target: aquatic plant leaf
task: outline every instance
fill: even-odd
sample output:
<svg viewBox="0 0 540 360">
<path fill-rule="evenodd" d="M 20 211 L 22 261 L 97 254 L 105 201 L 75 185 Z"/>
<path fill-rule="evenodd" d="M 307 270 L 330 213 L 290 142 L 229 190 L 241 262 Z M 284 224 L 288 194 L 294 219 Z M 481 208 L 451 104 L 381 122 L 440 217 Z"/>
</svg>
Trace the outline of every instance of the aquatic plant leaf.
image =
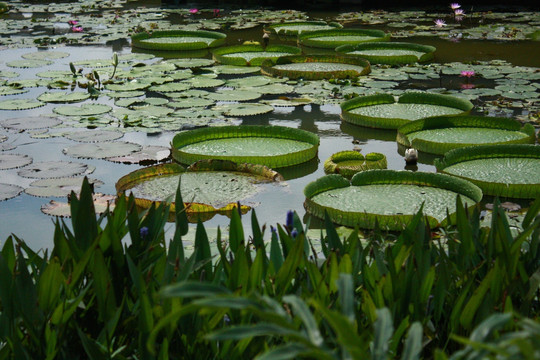
<svg viewBox="0 0 540 360">
<path fill-rule="evenodd" d="M 67 57 L 69 56 L 69 53 L 65 52 L 57 51 L 38 51 L 34 52 L 28 53 L 22 55 L 21 57 L 25 59 L 38 60 L 55 60 Z"/>
<path fill-rule="evenodd" d="M 304 32 L 308 32 L 320 30 L 327 30 L 334 29 L 343 27 L 337 23 L 327 23 L 323 21 L 290 21 L 288 22 L 278 23 L 269 25 L 268 28 L 276 33 L 276 34 L 289 36 L 296 35 L 300 34 Z"/>
<path fill-rule="evenodd" d="M 43 162 L 36 162 L 19 171 L 17 175 L 28 178 L 36 178 L 40 179 L 69 177 L 92 173 L 95 169 L 95 167 L 81 163 L 61 161 L 45 161 Z"/>
<path fill-rule="evenodd" d="M 0 110 L 25 110 L 42 107 L 46 103 L 31 99 L 11 99 L 9 100 L 0 100 Z"/>
<path fill-rule="evenodd" d="M 52 178 L 40 179 L 33 182 L 24 190 L 26 194 L 38 197 L 65 197 L 71 194 L 72 191 L 78 194 L 80 192 L 83 179 L 83 177 L 66 177 L 62 178 Z M 103 185 L 103 182 L 95 179 L 87 178 L 90 184 L 95 187 Z"/>
<path fill-rule="evenodd" d="M 107 92 L 106 95 L 112 98 L 125 98 L 140 97 L 146 94 L 144 91 L 139 91 L 136 90 L 132 91 L 123 91 Z"/>
<path fill-rule="evenodd" d="M 0 70 L 0 78 L 16 78 L 20 76 L 20 74 L 16 72 L 4 70 Z"/>
<path fill-rule="evenodd" d="M 72 132 L 64 134 L 65 137 L 72 140 L 82 142 L 97 142 L 110 141 L 118 139 L 122 137 L 123 133 L 119 131 L 105 130 L 92 130 L 88 131 L 84 131 Z"/>
<path fill-rule="evenodd" d="M 53 112 L 54 112 L 60 115 L 69 116 L 93 116 L 103 114 L 111 111 L 112 107 L 108 105 L 100 104 L 84 104 L 80 106 L 70 105 L 61 106 L 53 108 Z"/>
<path fill-rule="evenodd" d="M 355 174 L 361 171 L 373 169 L 386 169 L 387 165 L 387 161 L 386 156 L 380 153 L 369 153 L 364 156 L 359 151 L 342 151 L 332 154 L 324 163 L 324 170 L 326 174 L 336 173 L 350 179 Z"/>
<path fill-rule="evenodd" d="M 189 97 L 189 98 L 176 99 L 173 101 L 167 104 L 167 106 L 174 108 L 181 108 L 202 107 L 206 107 L 214 104 L 216 102 L 213 100 L 209 99 Z"/>
<path fill-rule="evenodd" d="M 40 60 L 28 59 L 26 60 L 19 60 L 7 62 L 6 65 L 10 67 L 17 68 L 36 68 L 53 64 L 53 62 L 48 60 Z"/>
<path fill-rule="evenodd" d="M 142 32 L 132 36 L 132 46 L 145 49 L 156 50 L 195 50 L 218 46 L 224 44 L 226 35 L 222 33 L 209 31 L 197 30 L 169 30 L 163 31 L 159 30 L 151 33 Z"/>
<path fill-rule="evenodd" d="M 237 101 L 247 101 L 256 99 L 260 97 L 262 94 L 255 91 L 239 90 L 223 90 L 218 92 L 209 93 L 206 97 L 213 100 L 218 101 L 230 102 Z"/>
<path fill-rule="evenodd" d="M 51 200 L 48 204 L 44 204 L 41 208 L 41 211 L 45 214 L 52 216 L 65 217 L 71 217 L 71 205 L 68 203 Z M 113 210 L 115 205 L 114 204 L 116 196 L 112 195 L 107 195 L 97 193 L 99 194 L 93 194 L 93 199 L 94 207 L 96 214 L 100 214 L 104 213 L 108 209 Z"/>
<path fill-rule="evenodd" d="M 208 68 L 213 71 L 217 74 L 223 74 L 232 75 L 245 74 L 256 73 L 260 72 L 260 67 L 256 66 L 248 67 L 244 66 L 224 65 L 218 65 L 211 68 Z"/>
<path fill-rule="evenodd" d="M 90 94 L 87 92 L 46 92 L 39 95 L 37 99 L 44 102 L 51 103 L 64 103 L 84 101 L 90 97 Z"/>
<path fill-rule="evenodd" d="M 10 184 L 0 183 L 0 201 L 8 200 L 17 196 L 25 189 L 21 187 L 16 185 Z"/>
<path fill-rule="evenodd" d="M 187 90 L 191 88 L 192 86 L 191 84 L 184 82 L 174 82 L 172 83 L 168 83 L 160 85 L 151 86 L 149 89 L 151 91 L 162 92 L 166 93 L 169 92 L 177 92 Z"/>
<path fill-rule="evenodd" d="M 283 107 L 298 106 L 302 106 L 307 105 L 313 102 L 313 100 L 309 98 L 278 98 L 280 99 L 266 100 L 261 101 L 261 103 L 267 104 L 274 107 Z"/>
<path fill-rule="evenodd" d="M 214 64 L 215 62 L 214 60 L 199 58 L 184 58 L 186 59 L 181 59 L 169 60 L 169 62 L 173 63 L 176 67 L 188 69 L 189 68 L 197 68 L 201 67 L 210 66 Z"/>
<path fill-rule="evenodd" d="M 30 117 L 12 118 L 0 120 L 0 125 L 5 128 L 20 131 L 40 129 L 48 128 L 53 127 L 62 123 L 62 121 L 57 118 L 49 116 L 40 116 L 36 117 Z"/>
<path fill-rule="evenodd" d="M 445 106 L 426 104 L 416 104 L 395 103 L 391 104 L 383 104 L 359 107 L 348 111 L 353 114 L 356 114 L 368 117 L 385 118 L 397 118 L 409 120 L 415 120 L 427 117 L 434 116 L 460 114 L 464 112 L 462 110 Z"/>
<path fill-rule="evenodd" d="M 28 90 L 26 89 L 16 87 L 8 86 L 0 86 L 0 96 L 15 95 L 16 95 L 28 92 Z"/>
<path fill-rule="evenodd" d="M 68 147 L 63 150 L 66 155 L 78 158 L 94 158 L 101 159 L 120 156 L 125 156 L 137 151 L 141 150 L 141 146 L 137 144 L 119 141 L 113 142 L 89 143 L 80 144 Z"/>
<path fill-rule="evenodd" d="M 184 81 L 187 83 L 196 88 L 208 88 L 215 87 L 223 85 L 226 82 L 220 79 L 214 79 L 203 76 L 196 76 L 196 77 L 189 78 L 191 79 Z"/>
<path fill-rule="evenodd" d="M 270 112 L 275 109 L 271 106 L 266 104 L 254 103 L 236 103 L 232 104 L 226 104 L 214 107 L 213 109 L 223 111 L 224 114 L 228 116 L 250 116 L 262 114 Z"/>
<path fill-rule="evenodd" d="M 12 154 L 0 153 L 0 170 L 12 169 L 17 168 L 23 167 L 27 165 L 32 163 L 33 159 L 27 155 L 19 154 Z"/>
<path fill-rule="evenodd" d="M 249 77 L 245 77 L 234 79 L 228 80 L 227 82 L 227 86 L 235 87 L 236 88 L 251 87 L 255 87 L 259 86 L 266 85 L 272 82 L 272 79 L 268 77 L 264 76 L 247 76 Z"/>
<path fill-rule="evenodd" d="M 134 152 L 128 155 L 115 157 L 108 157 L 107 159 L 108 161 L 117 162 L 128 164 L 133 164 L 150 165 L 159 162 L 161 162 L 169 158 L 171 153 L 170 148 L 166 147 L 158 146 L 144 146 L 140 151 Z"/>
<path fill-rule="evenodd" d="M 272 83 L 274 84 L 270 84 L 254 87 L 244 87 L 243 90 L 246 91 L 253 91 L 262 94 L 285 94 L 294 92 L 295 88 L 291 85 L 280 83 Z"/>
<path fill-rule="evenodd" d="M 106 84 L 105 87 L 108 90 L 120 92 L 124 91 L 129 92 L 127 91 L 132 92 L 138 90 L 143 90 L 148 88 L 152 85 L 149 83 L 139 82 L 135 81 L 131 81 L 131 82 L 122 83 Z"/>
<path fill-rule="evenodd" d="M 36 74 L 37 77 L 44 78 L 65 78 L 67 79 L 72 78 L 73 80 L 73 73 L 69 71 L 65 70 L 50 70 L 42 72 Z"/>
<path fill-rule="evenodd" d="M 172 154 L 174 159 L 181 163 L 190 164 L 203 159 L 217 159 L 230 160 L 244 163 L 261 164 L 274 168 L 278 168 L 303 163 L 315 157 L 318 147 L 319 140 L 317 136 L 303 130 L 277 126 L 255 126 L 244 125 L 237 127 L 230 126 L 224 127 L 197 129 L 184 133 L 177 134 L 172 140 Z"/>
</svg>

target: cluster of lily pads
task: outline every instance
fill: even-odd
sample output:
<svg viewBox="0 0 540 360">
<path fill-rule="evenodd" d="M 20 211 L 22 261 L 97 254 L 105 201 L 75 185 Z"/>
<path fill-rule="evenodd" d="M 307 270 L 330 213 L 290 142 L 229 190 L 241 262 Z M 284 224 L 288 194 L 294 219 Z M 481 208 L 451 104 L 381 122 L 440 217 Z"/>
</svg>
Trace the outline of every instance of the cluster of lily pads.
<svg viewBox="0 0 540 360">
<path fill-rule="evenodd" d="M 58 7 L 54 4 L 12 6 L 0 26 L 10 38 L 0 37 L 0 44 L 10 48 L 67 44 L 102 44 L 109 41 L 130 41 L 133 51 L 104 58 L 71 61 L 68 49 L 42 48 L 25 52 L 19 58 L 0 65 L 0 111 L 43 109 L 45 116 L 9 116 L 0 120 L 8 135 L 0 135 L 0 170 L 16 169 L 21 177 L 36 179 L 25 188 L 14 184 L 0 183 L 0 200 L 10 199 L 23 191 L 34 196 L 52 197 L 68 195 L 94 168 L 81 163 L 60 161 L 34 162 L 26 155 L 11 152 L 10 132 L 27 131 L 33 139 L 63 137 L 76 142 L 62 150 L 69 157 L 145 165 L 170 160 L 170 154 L 175 162 L 157 165 L 128 174 L 117 183 L 118 192 L 133 191 L 142 207 L 153 201 L 170 201 L 179 185 L 191 212 L 202 214 L 226 213 L 261 190 L 261 185 L 282 180 L 282 176 L 272 171 L 289 168 L 316 158 L 319 140 L 316 135 L 300 130 L 276 126 L 234 126 L 247 117 L 310 104 L 340 104 L 343 124 L 395 131 L 400 148 L 412 147 L 426 153 L 443 155 L 451 149 L 474 145 L 500 145 L 499 155 L 474 160 L 488 164 L 496 158 L 497 165 L 480 165 L 486 169 L 506 173 L 529 167 L 538 169 L 540 160 L 535 145 L 519 145 L 520 157 L 508 144 L 534 144 L 536 140 L 534 126 L 494 115 L 517 115 L 519 120 L 535 123 L 540 106 L 539 71 L 533 67 L 516 67 L 502 61 L 439 64 L 428 62 L 434 58 L 435 47 L 391 40 L 411 35 L 455 37 L 451 31 L 461 31 L 460 38 L 473 38 L 483 22 L 493 21 L 493 14 L 470 14 L 469 22 L 478 25 L 464 29 L 462 23 L 440 29 L 432 25 L 434 15 L 422 12 L 384 13 L 371 12 L 338 14 L 333 21 L 310 21 L 305 13 L 294 11 L 221 11 L 155 8 L 125 9 L 106 1 L 88 1 Z M 464 155 L 450 155 L 437 164 L 438 169 L 452 175 L 413 173 L 402 174 L 386 169 L 386 157 L 378 152 L 364 155 L 355 150 L 336 153 L 324 163 L 327 176 L 305 187 L 307 211 L 321 218 L 327 210 L 333 221 L 350 226 L 374 227 L 375 222 L 390 230 L 400 229 L 425 199 L 424 211 L 434 225 L 445 223 L 447 210 L 451 214 L 458 193 L 469 207 L 481 200 L 480 188 L 490 195 L 529 198 L 538 197 L 540 180 L 533 172 L 523 176 L 527 185 L 512 186 L 523 180 L 501 178 L 507 189 L 502 193 L 492 172 L 475 180 L 470 170 L 456 170 L 457 159 L 469 159 Z M 170 146 L 144 146 L 119 139 L 131 132 L 159 133 L 178 132 Z M 231 45 L 225 32 L 262 26 L 266 36 L 240 45 Z M 532 29 L 539 21 L 536 14 L 528 13 L 510 19 L 522 25 L 508 41 L 534 34 Z M 54 24 L 71 22 L 81 23 L 84 30 L 56 34 Z M 398 193 L 402 201 L 380 201 L 385 195 Z M 60 216 L 56 202 L 43 211 Z M 369 29 L 374 24 L 387 26 L 391 31 Z M 475 101 L 474 111 L 493 117 L 469 116 Z M 19 79 L 24 72 L 33 72 L 35 77 Z M 105 207 L 112 199 L 104 194 L 102 201 Z M 200 198 L 205 193 L 215 194 L 213 199 Z M 92 179 L 94 186 L 101 186 L 100 180 Z M 366 197 L 373 196 L 372 207 Z M 74 20 L 68 14 L 78 14 Z"/>
</svg>

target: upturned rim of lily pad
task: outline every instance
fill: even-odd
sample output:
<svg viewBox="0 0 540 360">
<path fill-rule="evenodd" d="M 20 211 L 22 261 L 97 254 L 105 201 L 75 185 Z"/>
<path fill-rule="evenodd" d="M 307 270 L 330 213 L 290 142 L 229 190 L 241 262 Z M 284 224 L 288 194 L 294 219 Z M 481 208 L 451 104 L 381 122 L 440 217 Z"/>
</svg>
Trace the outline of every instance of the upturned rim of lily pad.
<svg viewBox="0 0 540 360">
<path fill-rule="evenodd" d="M 147 32 L 143 32 L 135 34 L 131 37 L 133 47 L 150 50 L 161 50 L 174 51 L 197 50 L 215 47 L 225 44 L 226 34 L 214 31 L 196 30 L 158 30 L 160 31 Z M 144 42 L 146 40 L 154 38 L 169 37 L 188 37 L 186 36 L 210 38 L 208 39 L 215 39 L 209 43 L 201 41 L 187 42 L 158 43 Z"/>
</svg>

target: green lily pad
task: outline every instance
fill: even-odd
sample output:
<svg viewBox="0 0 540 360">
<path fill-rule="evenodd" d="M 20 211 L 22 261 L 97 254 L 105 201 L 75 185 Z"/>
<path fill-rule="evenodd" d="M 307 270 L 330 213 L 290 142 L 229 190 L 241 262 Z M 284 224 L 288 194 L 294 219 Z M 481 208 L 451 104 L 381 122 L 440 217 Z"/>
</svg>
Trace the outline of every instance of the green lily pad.
<svg viewBox="0 0 540 360">
<path fill-rule="evenodd" d="M 183 108 L 200 107 L 204 107 L 212 105 L 216 102 L 215 101 L 210 99 L 198 98 L 188 97 L 190 98 L 179 99 L 175 99 L 175 101 L 173 101 L 167 104 L 167 106 L 174 108 Z"/>
<path fill-rule="evenodd" d="M 118 84 L 108 84 L 104 86 L 108 90 L 120 92 L 124 91 L 127 92 L 131 92 L 139 90 L 143 90 L 148 88 L 152 85 L 151 84 L 142 82 L 132 81 L 130 82 Z"/>
<path fill-rule="evenodd" d="M 116 92 L 108 92 L 106 95 L 112 98 L 123 98 L 140 97 L 146 94 L 145 93 L 144 91 L 118 91 Z"/>
<path fill-rule="evenodd" d="M 357 151 L 340 151 L 342 152 L 335 153 L 324 162 L 324 170 L 326 174 L 333 174 L 331 173 L 339 174 L 349 179 L 358 172 L 373 169 L 386 169 L 387 165 L 386 156 L 380 153 L 369 153 L 365 156 Z"/>
<path fill-rule="evenodd" d="M 232 79 L 227 81 L 227 86 L 233 87 L 235 88 L 252 87 L 256 87 L 264 85 L 266 85 L 272 82 L 272 79 L 265 76 L 249 76 L 247 77 Z"/>
<path fill-rule="evenodd" d="M 41 211 L 45 214 L 52 216 L 65 217 L 71 217 L 71 207 L 70 203 L 52 200 L 47 204 L 46 204 L 41 207 Z M 100 214 L 104 213 L 107 209 L 112 210 L 114 209 L 114 202 L 117 196 L 113 195 L 106 195 L 98 193 L 93 195 L 94 207 L 96 214 Z"/>
<path fill-rule="evenodd" d="M 87 143 L 71 146 L 63 150 L 64 154 L 72 157 L 81 158 L 90 158 L 103 159 L 111 157 L 125 156 L 137 151 L 141 151 L 141 146 L 137 144 L 119 141 L 113 142 Z"/>
<path fill-rule="evenodd" d="M 69 53 L 58 51 L 37 51 L 35 52 L 27 53 L 22 55 L 21 57 L 25 59 L 36 60 L 55 60 L 67 57 L 69 56 Z"/>
<path fill-rule="evenodd" d="M 65 197 L 71 194 L 71 192 L 79 193 L 82 185 L 83 177 L 67 177 L 63 178 L 49 178 L 37 180 L 31 183 L 29 187 L 24 190 L 26 194 L 38 197 Z M 88 179 L 89 183 L 96 187 L 97 186 L 103 185 L 103 182 L 95 179 Z"/>
<path fill-rule="evenodd" d="M 124 134 L 118 131 L 102 130 L 92 130 L 88 131 L 82 131 L 67 133 L 64 136 L 69 139 L 76 141 L 83 142 L 97 142 L 110 141 L 118 139 L 122 137 Z"/>
<path fill-rule="evenodd" d="M 254 91 L 234 90 L 223 90 L 213 93 L 209 93 L 206 97 L 215 101 L 223 101 L 227 102 L 240 101 L 247 101 L 257 99 L 262 95 L 259 93 Z"/>
<path fill-rule="evenodd" d="M 141 150 L 130 154 L 125 156 L 111 157 L 106 158 L 109 161 L 122 163 L 129 164 L 135 164 L 148 165 L 163 161 L 169 158 L 171 153 L 170 148 L 166 147 L 158 146 L 144 146 Z"/>
<path fill-rule="evenodd" d="M 5 128 L 20 131 L 41 129 L 48 128 L 58 125 L 62 123 L 62 121 L 54 117 L 48 116 L 40 116 L 36 117 L 9 118 L 8 119 L 0 120 L 0 125 Z"/>
<path fill-rule="evenodd" d="M 330 48 L 334 49 L 339 46 L 344 45 L 353 45 L 368 42 L 374 42 L 389 41 L 391 37 L 380 30 L 364 29 L 356 29 L 348 28 L 346 29 L 323 30 L 300 34 L 298 37 L 298 44 L 305 46 L 323 48 Z"/>
<path fill-rule="evenodd" d="M 172 63 L 177 67 L 180 68 L 197 68 L 201 67 L 210 66 L 214 64 L 215 62 L 214 60 L 198 58 L 187 58 L 183 59 L 175 59 L 174 61 L 168 60 Z"/>
<path fill-rule="evenodd" d="M 9 86 L 0 86 L 0 96 L 15 95 L 16 95 L 28 92 L 28 90 L 26 89 Z"/>
<path fill-rule="evenodd" d="M 69 177 L 92 173 L 95 169 L 95 167 L 86 164 L 80 163 L 61 161 L 46 161 L 44 162 L 36 162 L 19 171 L 18 175 L 28 178 L 36 178 L 40 179 L 53 178 Z"/>
<path fill-rule="evenodd" d="M 540 196 L 540 147 L 533 145 L 518 144 L 516 145 L 487 145 L 461 148 L 449 151 L 442 159 L 436 159 L 435 164 L 439 171 L 466 179 L 480 187 L 485 194 L 500 197 L 526 198 L 533 199 Z"/>
<path fill-rule="evenodd" d="M 151 86 L 149 89 L 150 91 L 163 92 L 165 93 L 170 92 L 177 92 L 187 90 L 191 88 L 193 86 L 188 83 L 182 82 L 175 82 L 173 83 L 167 83 L 160 85 Z"/>
<path fill-rule="evenodd" d="M 202 159 L 219 159 L 265 165 L 276 168 L 298 164 L 308 161 L 316 155 L 319 140 L 317 136 L 307 131 L 279 126 L 254 126 L 244 125 L 237 127 L 225 127 L 197 129 L 177 134 L 172 140 L 172 150 L 173 158 L 180 163 L 189 164 Z"/>
<path fill-rule="evenodd" d="M 74 78 L 72 72 L 67 70 L 49 70 L 48 71 L 40 72 L 35 75 L 41 78 Z"/>
<path fill-rule="evenodd" d="M 219 74 L 233 75 L 244 74 L 256 73 L 260 72 L 260 68 L 256 66 L 248 67 L 244 66 L 224 65 L 219 65 L 211 68 L 210 69 L 216 73 Z"/>
<path fill-rule="evenodd" d="M 0 170 L 4 170 L 18 168 L 26 166 L 32 163 L 33 159 L 27 155 L 17 154 L 10 154 L 0 153 Z"/>
<path fill-rule="evenodd" d="M 355 174 L 350 182 L 339 175 L 327 175 L 307 185 L 304 191 L 306 198 L 305 206 L 308 212 L 318 217 L 323 217 L 326 211 L 334 223 L 352 227 L 373 228 L 377 226 L 382 229 L 391 230 L 400 230 L 404 228 L 421 208 L 429 223 L 433 227 L 446 223 L 447 215 L 455 213 L 456 198 L 458 194 L 467 207 L 475 205 L 483 197 L 480 189 L 468 181 L 442 174 L 385 170 L 368 170 Z"/>
<path fill-rule="evenodd" d="M 69 116 L 93 116 L 103 114 L 111 111 L 112 107 L 108 105 L 100 104 L 84 104 L 80 106 L 68 105 L 60 106 L 53 109 L 53 113 L 54 112 L 60 115 Z"/>
<path fill-rule="evenodd" d="M 230 116 L 249 116 L 258 115 L 270 112 L 275 109 L 271 106 L 266 104 L 254 103 L 233 103 L 231 104 L 224 104 L 213 108 L 214 110 L 218 110 L 222 111 L 225 115 Z"/>
<path fill-rule="evenodd" d="M 300 22 L 285 22 L 281 23 L 271 24 L 268 28 L 276 33 L 276 34 L 289 36 L 301 34 L 302 33 L 315 31 L 320 30 L 327 30 L 334 29 L 343 27 L 338 23 L 328 23 L 321 21 L 304 21 Z"/>
<path fill-rule="evenodd" d="M 215 87 L 223 85 L 226 82 L 220 79 L 214 79 L 203 76 L 197 76 L 185 81 L 185 83 L 187 83 L 196 88 L 208 88 Z"/>
<path fill-rule="evenodd" d="M 25 110 L 37 108 L 41 107 L 45 105 L 45 103 L 32 99 L 12 99 L 8 100 L 0 100 L 0 110 Z"/>
<path fill-rule="evenodd" d="M 169 30 L 165 31 L 155 31 L 150 34 L 145 32 L 136 34 L 132 36 L 132 46 L 139 48 L 154 50 L 195 50 L 218 46 L 224 44 L 226 35 L 218 32 L 205 31 L 199 30 L 192 31 L 186 30 Z"/>
<path fill-rule="evenodd" d="M 13 61 L 6 63 L 7 66 L 15 68 L 36 68 L 53 64 L 53 62 L 48 60 L 35 60 L 29 59 L 27 60 L 19 60 Z"/>
<path fill-rule="evenodd" d="M 78 102 L 83 101 L 89 98 L 90 94 L 87 92 L 47 92 L 40 94 L 37 99 L 44 102 L 51 103 L 61 103 Z"/>
<path fill-rule="evenodd" d="M 0 78 L 15 78 L 20 76 L 20 74 L 16 72 L 3 70 L 0 70 Z"/>
<path fill-rule="evenodd" d="M 21 187 L 16 185 L 10 184 L 0 183 L 0 201 L 4 201 L 15 197 L 19 195 L 24 189 Z"/>
</svg>

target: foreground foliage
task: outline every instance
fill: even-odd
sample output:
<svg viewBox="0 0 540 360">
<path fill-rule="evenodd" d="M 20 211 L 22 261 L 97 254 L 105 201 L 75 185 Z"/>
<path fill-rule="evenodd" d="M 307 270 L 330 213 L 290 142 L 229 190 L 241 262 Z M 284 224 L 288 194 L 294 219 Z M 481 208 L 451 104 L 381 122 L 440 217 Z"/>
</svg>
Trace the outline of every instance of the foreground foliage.
<svg viewBox="0 0 540 360">
<path fill-rule="evenodd" d="M 400 235 L 384 234 L 376 229 L 367 240 L 360 240 L 357 231 L 342 239 L 327 217 L 321 253 L 314 250 L 317 244 L 308 238 L 303 225 L 296 214 L 288 212 L 286 224 L 271 228 L 271 240 L 267 247 L 263 241 L 266 226 L 261 227 L 252 211 L 252 235 L 246 238 L 239 213 L 233 212 L 226 243 L 219 229 L 217 239 L 219 254 L 211 254 L 208 234 L 201 222 L 197 225 L 194 252 L 187 257 L 181 239 L 188 232 L 187 217 L 179 205 L 176 210 L 176 226 L 172 240 L 165 242 L 165 227 L 169 209 L 163 204 L 138 214 L 133 198 L 119 197 L 114 211 L 95 219 L 90 187 L 85 180 L 79 200 L 74 195 L 71 202 L 72 226 L 57 219 L 53 250 L 36 252 L 14 235 L 7 239 L 0 253 L 0 359 L 179 359 L 183 358 L 212 359 L 288 359 L 293 357 L 322 359 L 397 358 L 474 359 L 487 357 L 537 359 L 540 340 L 539 310 L 540 258 L 540 201 L 533 202 L 519 232 L 512 231 L 502 209 L 496 206 L 492 216 L 491 229 L 480 226 L 478 209 L 468 213 L 458 200 L 455 224 L 448 225 L 439 237 L 428 227 L 420 212 Z M 183 204 L 179 191 L 174 203 Z"/>
</svg>

